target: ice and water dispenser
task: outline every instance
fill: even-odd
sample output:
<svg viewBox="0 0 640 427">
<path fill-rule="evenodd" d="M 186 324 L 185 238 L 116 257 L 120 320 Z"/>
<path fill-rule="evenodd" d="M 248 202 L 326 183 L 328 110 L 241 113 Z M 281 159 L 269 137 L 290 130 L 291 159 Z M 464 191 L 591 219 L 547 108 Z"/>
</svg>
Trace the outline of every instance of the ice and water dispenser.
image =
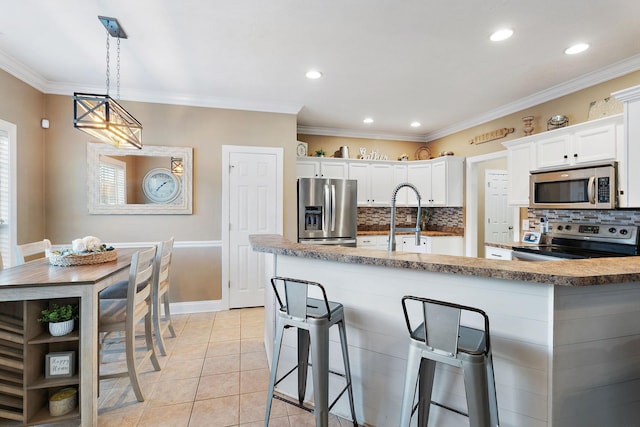
<svg viewBox="0 0 640 427">
<path fill-rule="evenodd" d="M 304 211 L 304 230 L 322 230 L 322 226 L 323 210 L 322 206 L 305 206 Z"/>
</svg>

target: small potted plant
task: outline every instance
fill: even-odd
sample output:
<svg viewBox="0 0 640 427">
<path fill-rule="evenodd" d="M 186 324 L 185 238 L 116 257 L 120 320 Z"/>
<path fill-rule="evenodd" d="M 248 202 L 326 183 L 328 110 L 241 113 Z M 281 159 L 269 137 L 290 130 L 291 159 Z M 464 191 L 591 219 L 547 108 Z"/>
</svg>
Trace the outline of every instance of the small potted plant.
<svg viewBox="0 0 640 427">
<path fill-rule="evenodd" d="M 316 156 L 319 157 L 324 157 L 326 153 L 321 147 L 320 149 L 315 151 Z"/>
<path fill-rule="evenodd" d="M 51 307 L 41 311 L 41 316 L 37 321 L 49 323 L 49 331 L 52 336 L 62 336 L 71 332 L 74 328 L 75 319 L 77 319 L 79 314 L 77 305 L 68 304 L 60 306 L 54 303 Z"/>
</svg>

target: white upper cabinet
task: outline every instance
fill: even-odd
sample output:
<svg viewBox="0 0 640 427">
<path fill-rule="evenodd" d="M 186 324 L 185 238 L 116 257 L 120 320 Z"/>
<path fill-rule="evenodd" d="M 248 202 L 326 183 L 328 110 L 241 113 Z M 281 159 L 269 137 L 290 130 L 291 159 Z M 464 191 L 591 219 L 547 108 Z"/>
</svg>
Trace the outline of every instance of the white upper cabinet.
<svg viewBox="0 0 640 427">
<path fill-rule="evenodd" d="M 600 119 L 575 125 L 530 137 L 536 148 L 537 160 L 536 169 L 543 169 L 570 166 L 577 166 L 606 161 L 616 160 L 618 156 L 618 142 L 616 128 L 616 124 L 610 117 Z M 622 122 L 622 116 L 611 116 Z"/>
<path fill-rule="evenodd" d="M 348 168 L 349 174 L 349 179 L 355 179 L 358 183 L 358 193 L 357 198 L 358 202 L 358 206 L 389 206 L 391 202 L 392 192 L 395 187 L 394 174 L 395 172 L 394 165 L 389 163 L 359 161 L 349 162 Z"/>
<path fill-rule="evenodd" d="M 618 159 L 618 174 L 619 178 L 618 187 L 618 198 L 619 206 L 628 208 L 633 207 L 635 208 L 640 207 L 640 167 L 638 167 L 638 162 L 640 155 L 640 85 L 611 94 L 617 99 L 624 103 L 623 124 L 623 148 L 619 154 Z"/>
<path fill-rule="evenodd" d="M 454 156 L 448 156 L 430 160 L 405 162 L 397 161 L 374 161 L 339 159 L 298 158 L 297 163 L 298 178 L 306 177 L 345 178 L 357 180 L 358 184 L 358 206 L 390 206 L 393 192 L 397 185 L 406 182 L 413 183 L 420 193 L 422 205 L 438 207 L 455 206 L 463 206 L 463 191 L 464 157 Z M 396 206 L 417 206 L 417 200 L 414 192 L 406 188 L 401 188 L 396 197 Z"/>
<path fill-rule="evenodd" d="M 297 163 L 297 178 L 337 178 L 344 179 L 348 178 L 348 164 L 346 160 L 342 159 L 318 158 L 298 158 Z"/>
<path fill-rule="evenodd" d="M 463 177 L 464 157 L 447 156 L 427 161 L 413 162 L 408 167 L 408 181 L 416 186 L 421 196 L 421 203 L 423 206 L 444 207 L 459 207 L 463 206 Z M 417 205 L 417 200 L 414 192 L 408 191 L 408 201 L 409 205 L 413 206 Z"/>
<path fill-rule="evenodd" d="M 508 150 L 507 156 L 508 168 L 508 204 L 512 206 L 529 206 L 529 172 L 535 168 L 535 151 L 530 140 L 526 139 L 519 139 L 502 143 Z"/>
<path fill-rule="evenodd" d="M 508 149 L 508 161 L 509 183 L 508 204 L 514 206 L 529 206 L 529 176 L 531 171 L 568 167 L 578 167 L 602 162 L 617 161 L 620 177 L 625 172 L 625 152 L 623 134 L 623 115 L 615 115 L 509 141 L 502 143 Z"/>
</svg>

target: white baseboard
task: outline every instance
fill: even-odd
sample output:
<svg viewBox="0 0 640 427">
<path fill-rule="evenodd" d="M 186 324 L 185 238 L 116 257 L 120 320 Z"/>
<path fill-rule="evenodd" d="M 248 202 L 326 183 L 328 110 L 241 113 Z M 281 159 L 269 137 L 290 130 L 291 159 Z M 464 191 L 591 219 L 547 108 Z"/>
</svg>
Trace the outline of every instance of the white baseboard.
<svg viewBox="0 0 640 427">
<path fill-rule="evenodd" d="M 209 300 L 205 301 L 197 301 L 173 303 L 170 303 L 170 309 L 172 315 L 197 313 L 210 312 L 222 311 L 228 309 L 223 305 L 222 300 Z M 164 310 L 162 308 L 162 314 L 164 314 Z"/>
</svg>

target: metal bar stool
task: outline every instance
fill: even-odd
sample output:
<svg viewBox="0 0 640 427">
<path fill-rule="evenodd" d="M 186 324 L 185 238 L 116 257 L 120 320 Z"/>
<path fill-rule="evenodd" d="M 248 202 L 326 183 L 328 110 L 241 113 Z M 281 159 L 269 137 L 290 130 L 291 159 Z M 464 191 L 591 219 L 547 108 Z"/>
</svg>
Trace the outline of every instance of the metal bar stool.
<svg viewBox="0 0 640 427">
<path fill-rule="evenodd" d="M 275 277 L 270 280 L 280 307 L 276 318 L 274 345 L 264 426 L 268 427 L 272 401 L 275 398 L 314 413 L 316 427 L 327 427 L 329 411 L 343 394 L 348 391 L 349 402 L 354 426 L 358 426 L 355 413 L 345 325 L 343 304 L 328 301 L 323 286 L 319 283 L 283 277 Z M 298 364 L 277 380 L 276 379 L 280 351 L 285 328 L 296 327 L 298 334 Z M 329 327 L 338 324 L 345 372 L 341 374 L 329 369 Z M 298 402 L 274 394 L 274 389 L 277 384 L 297 369 L 298 371 Z M 346 385 L 330 405 L 328 380 L 329 372 L 346 378 Z M 308 365 L 312 367 L 314 409 L 303 406 L 305 395 Z M 316 287 L 322 292 L 322 300 L 308 297 L 309 287 Z M 284 290 L 286 305 L 282 302 L 277 283 L 281 283 Z M 309 350 L 311 350 L 311 363 L 309 363 Z"/>
<path fill-rule="evenodd" d="M 445 302 L 405 295 L 402 299 L 403 310 L 410 337 L 410 343 L 402 404 L 400 427 L 408 427 L 414 412 L 418 411 L 418 426 L 423 427 L 427 426 L 431 403 L 469 417 L 470 427 L 495 427 L 499 425 L 488 317 L 483 311 L 476 308 Z M 431 400 L 436 363 L 442 363 L 460 368 L 463 372 L 468 413 L 462 412 Z M 462 312 L 478 313 L 484 319 L 484 330 L 459 325 Z M 416 311 L 420 309 L 423 322 L 416 328 L 412 327 L 408 306 Z M 418 403 L 414 406 L 416 383 L 418 383 Z"/>
</svg>

